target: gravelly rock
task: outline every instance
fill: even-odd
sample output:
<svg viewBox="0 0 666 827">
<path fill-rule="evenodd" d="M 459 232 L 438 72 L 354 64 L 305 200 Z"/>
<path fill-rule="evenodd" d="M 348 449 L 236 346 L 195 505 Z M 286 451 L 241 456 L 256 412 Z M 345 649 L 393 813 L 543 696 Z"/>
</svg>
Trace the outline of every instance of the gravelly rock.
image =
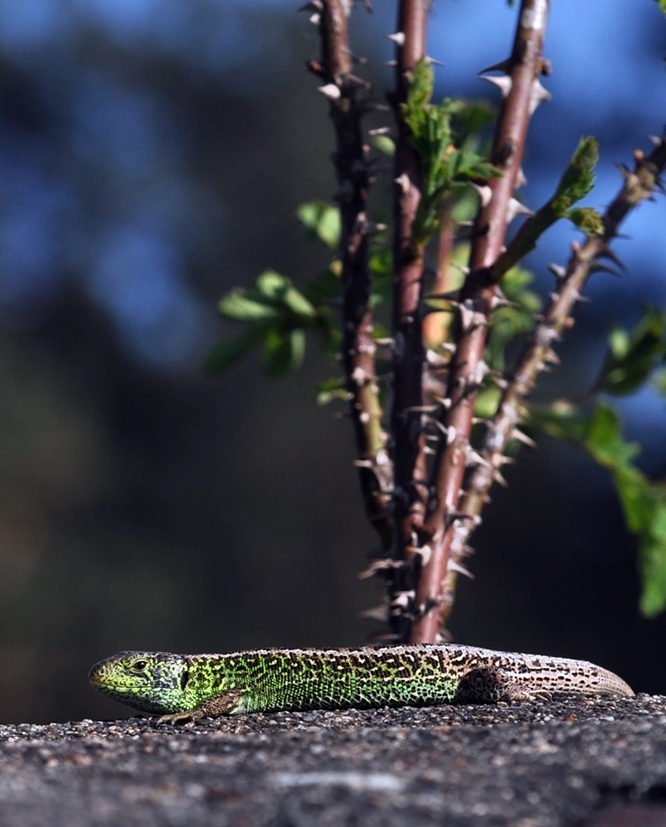
<svg viewBox="0 0 666 827">
<path fill-rule="evenodd" d="M 521 705 L 465 706 L 247 715 L 175 727 L 139 717 L 117 722 L 84 721 L 64 724 L 0 726 L 0 827 L 83 827 L 89 825 L 204 827 L 358 827 L 424 827 L 432 825 L 488 827 L 560 827 L 583 824 L 610 825 L 666 824 L 666 696 L 639 696 L 635 699 L 587 699 L 564 697 Z"/>
</svg>

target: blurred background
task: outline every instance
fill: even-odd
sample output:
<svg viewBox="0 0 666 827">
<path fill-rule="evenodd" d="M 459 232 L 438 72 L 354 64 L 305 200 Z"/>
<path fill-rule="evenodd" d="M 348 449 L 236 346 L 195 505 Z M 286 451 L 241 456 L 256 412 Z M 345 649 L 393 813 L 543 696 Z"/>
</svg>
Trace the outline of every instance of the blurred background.
<svg viewBox="0 0 666 827">
<path fill-rule="evenodd" d="M 317 34 L 293 0 L 0 0 L 0 722 L 112 717 L 130 712 L 92 692 L 85 676 L 91 663 L 118 650 L 227 651 L 248 647 L 363 644 L 371 628 L 356 615 L 380 601 L 380 585 L 356 579 L 375 543 L 358 499 L 349 423 L 314 405 L 315 383 L 334 372 L 311 348 L 302 372 L 277 381 L 262 377 L 255 356 L 214 380 L 201 374 L 201 363 L 216 339 L 236 330 L 216 317 L 216 300 L 235 284 L 250 285 L 266 267 L 303 280 L 326 264 L 326 252 L 306 240 L 294 212 L 304 199 L 329 198 L 333 190 L 327 105 L 303 63 L 318 54 Z M 511 487 L 495 492 L 469 564 L 477 579 L 462 583 L 451 626 L 457 640 L 473 644 L 586 658 L 616 670 L 640 691 L 666 692 L 665 616 L 650 622 L 639 617 L 635 540 L 626 532 L 609 478 L 576 450 L 545 440 L 506 473 Z M 600 141 L 599 187 L 586 203 L 603 209 L 621 183 L 612 163 L 627 161 L 666 121 L 666 26 L 654 0 L 562 0 L 554 5 L 545 51 L 555 70 L 546 83 L 554 98 L 535 115 L 525 167 L 527 203 L 535 207 L 549 196 L 581 134 L 595 134 Z M 611 322 L 633 324 L 645 302 L 665 303 L 665 200 L 643 206 L 624 228 L 630 238 L 615 245 L 629 271 L 622 279 L 595 275 L 575 330 L 563 349 L 564 363 L 541 393 L 576 393 L 593 381 Z M 508 55 L 517 12 L 501 0 L 436 0 L 431 18 L 430 53 L 447 64 L 438 70 L 438 96 L 497 97 L 476 75 Z M 659 478 L 666 463 L 666 418 L 663 398 L 647 390 L 621 404 L 630 437 L 643 441 L 642 467 Z M 356 51 L 367 57 L 380 100 L 388 83 L 395 2 L 376 0 L 373 16 L 358 7 L 352 17 Z M 552 288 L 546 265 L 565 262 L 573 232 L 563 225 L 550 232 L 530 261 L 544 295 Z M 379 200 L 390 192 L 388 176 L 376 184 Z"/>
</svg>

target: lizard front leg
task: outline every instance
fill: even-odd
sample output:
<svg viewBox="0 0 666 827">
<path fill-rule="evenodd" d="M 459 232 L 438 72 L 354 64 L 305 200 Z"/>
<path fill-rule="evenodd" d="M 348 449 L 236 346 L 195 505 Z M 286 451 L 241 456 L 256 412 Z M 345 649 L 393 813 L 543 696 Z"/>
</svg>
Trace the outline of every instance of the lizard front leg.
<svg viewBox="0 0 666 827">
<path fill-rule="evenodd" d="M 205 701 L 198 706 L 191 710 L 164 715 L 159 718 L 160 723 L 175 723 L 195 720 L 206 717 L 214 718 L 223 715 L 233 714 L 240 711 L 241 702 L 243 698 L 243 693 L 239 690 L 228 690 Z"/>
</svg>

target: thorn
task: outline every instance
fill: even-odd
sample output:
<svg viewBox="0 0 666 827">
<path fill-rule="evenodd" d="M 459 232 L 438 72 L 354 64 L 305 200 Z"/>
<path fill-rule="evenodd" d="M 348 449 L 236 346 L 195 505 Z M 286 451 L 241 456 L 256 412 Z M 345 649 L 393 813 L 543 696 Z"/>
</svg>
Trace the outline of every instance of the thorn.
<svg viewBox="0 0 666 827">
<path fill-rule="evenodd" d="M 540 80 L 536 79 L 533 83 L 530 97 L 529 114 L 532 115 L 540 104 L 545 101 L 550 100 L 552 96 L 550 92 L 541 84 Z"/>
<path fill-rule="evenodd" d="M 614 165 L 622 177 L 626 183 L 632 177 L 634 173 L 623 163 L 614 163 Z"/>
<path fill-rule="evenodd" d="M 397 60 L 390 60 L 385 62 L 381 65 L 388 67 L 396 67 L 397 65 Z"/>
<path fill-rule="evenodd" d="M 659 137 L 655 135 L 649 135 L 648 137 L 653 146 L 657 147 L 661 145 L 662 139 Z"/>
<path fill-rule="evenodd" d="M 468 446 L 466 466 L 481 466 L 485 468 L 492 469 L 493 467 L 491 463 L 486 459 L 480 455 L 477 451 Z"/>
<path fill-rule="evenodd" d="M 407 608 L 415 596 L 415 590 L 406 590 L 404 591 L 396 592 L 390 602 L 390 606 L 397 607 Z"/>
<path fill-rule="evenodd" d="M 367 232 L 371 235 L 375 235 L 383 232 L 388 229 L 388 225 L 382 223 L 368 222 L 367 228 Z"/>
<path fill-rule="evenodd" d="M 499 88 L 503 99 L 506 99 L 511 90 L 513 79 L 508 75 L 493 76 L 484 74 L 479 76 L 479 79 L 485 80 Z"/>
<path fill-rule="evenodd" d="M 580 292 L 576 291 L 572 293 L 572 297 L 576 303 L 588 303 L 592 300 L 588 297 L 583 295 Z"/>
<path fill-rule="evenodd" d="M 475 576 L 470 572 L 463 566 L 458 563 L 451 558 L 448 562 L 447 567 L 447 571 L 454 571 L 473 580 Z"/>
<path fill-rule="evenodd" d="M 491 301 L 491 309 L 495 309 L 499 307 L 518 307 L 518 304 L 507 299 L 501 290 L 499 286 L 496 286 L 494 295 Z"/>
<path fill-rule="evenodd" d="M 515 182 L 514 189 L 520 188 L 527 184 L 527 180 L 523 170 L 522 166 L 520 166 L 517 173 Z"/>
<path fill-rule="evenodd" d="M 510 465 L 516 464 L 516 459 L 510 456 L 509 456 L 503 454 L 496 458 L 496 463 L 498 467 L 505 465 L 512 464 Z"/>
<path fill-rule="evenodd" d="M 526 434 L 518 429 L 519 428 L 514 428 L 511 434 L 511 438 L 523 443 L 533 448 L 537 448 L 536 442 L 532 439 Z"/>
<path fill-rule="evenodd" d="M 508 483 L 501 473 L 498 469 L 494 468 L 492 474 L 493 480 L 502 486 L 507 488 Z"/>
<path fill-rule="evenodd" d="M 432 555 L 432 549 L 430 545 L 425 545 L 421 547 L 415 546 L 406 546 L 405 550 L 411 552 L 412 554 L 421 556 L 423 566 L 427 565 Z"/>
<path fill-rule="evenodd" d="M 313 25 L 315 26 L 319 26 L 321 21 L 321 16 L 319 13 L 315 12 L 309 18 L 308 22 Z"/>
<path fill-rule="evenodd" d="M 446 441 L 447 446 L 451 444 L 455 441 L 457 435 L 457 431 L 454 426 L 450 426 L 445 429 Z"/>
<path fill-rule="evenodd" d="M 549 349 L 545 355 L 544 360 L 554 365 L 560 365 L 561 361 L 558 355 L 553 349 Z"/>
<path fill-rule="evenodd" d="M 564 279 L 566 276 L 567 272 L 566 268 L 560 265 L 553 263 L 548 266 L 548 270 L 559 280 Z"/>
<path fill-rule="evenodd" d="M 385 37 L 390 40 L 400 47 L 404 46 L 405 40 L 406 40 L 406 36 L 404 32 L 395 32 L 397 33 L 390 34 Z"/>
<path fill-rule="evenodd" d="M 404 172 L 397 178 L 393 181 L 402 189 L 403 195 L 410 191 L 411 183 L 410 178 L 406 172 Z"/>
<path fill-rule="evenodd" d="M 368 135 L 373 136 L 389 134 L 392 132 L 392 127 L 388 126 L 372 129 L 368 131 Z"/>
<path fill-rule="evenodd" d="M 481 205 L 484 209 L 489 203 L 492 198 L 492 189 L 487 185 L 479 185 L 473 182 L 470 182 L 470 186 L 477 192 L 480 197 L 481 201 Z"/>
<path fill-rule="evenodd" d="M 512 197 L 509 201 L 507 206 L 506 217 L 507 224 L 511 222 L 518 214 L 532 216 L 536 213 L 521 202 Z"/>
<path fill-rule="evenodd" d="M 480 524 L 481 518 L 477 515 L 472 515 L 452 510 L 447 513 L 446 521 L 447 523 L 447 528 L 457 521 L 469 521 L 476 525 Z"/>
<path fill-rule="evenodd" d="M 481 71 L 480 75 L 487 72 L 496 71 L 500 71 L 506 74 L 508 73 L 511 66 L 511 59 L 507 59 L 494 65 L 487 67 Z"/>
<path fill-rule="evenodd" d="M 404 565 L 404 561 L 400 560 L 395 560 L 387 558 L 374 561 L 367 569 L 359 573 L 358 578 L 361 579 L 367 579 L 373 576 L 379 572 L 402 567 Z"/>
<path fill-rule="evenodd" d="M 388 606 L 385 604 L 381 604 L 372 608 L 359 612 L 358 617 L 362 619 L 376 620 L 384 623 L 388 622 L 389 616 Z"/>
<path fill-rule="evenodd" d="M 442 406 L 445 411 L 451 408 L 452 402 L 451 398 L 438 397 L 434 397 L 437 402 Z"/>
<path fill-rule="evenodd" d="M 427 64 L 443 67 L 446 65 L 446 64 L 439 60 L 429 56 L 427 56 L 424 58 Z"/>
<path fill-rule="evenodd" d="M 597 254 L 597 258 L 607 258 L 610 260 L 624 272 L 626 273 L 627 269 L 621 260 L 613 250 L 609 247 L 605 246 L 601 252 Z"/>
<path fill-rule="evenodd" d="M 336 84 L 331 83 L 320 87 L 316 90 L 331 100 L 338 100 L 341 96 L 341 92 L 339 88 Z"/>
<path fill-rule="evenodd" d="M 592 274 L 599 272 L 605 272 L 619 278 L 623 275 L 614 269 L 607 265 L 597 261 L 593 261 L 589 268 L 589 273 Z"/>
<path fill-rule="evenodd" d="M 353 460 L 352 463 L 355 467 L 364 468 L 373 468 L 373 462 L 368 459 L 365 460 Z"/>
<path fill-rule="evenodd" d="M 468 306 L 469 300 L 463 304 L 458 305 L 461 325 L 464 331 L 470 330 L 473 326 L 475 313 L 471 307 Z"/>
</svg>

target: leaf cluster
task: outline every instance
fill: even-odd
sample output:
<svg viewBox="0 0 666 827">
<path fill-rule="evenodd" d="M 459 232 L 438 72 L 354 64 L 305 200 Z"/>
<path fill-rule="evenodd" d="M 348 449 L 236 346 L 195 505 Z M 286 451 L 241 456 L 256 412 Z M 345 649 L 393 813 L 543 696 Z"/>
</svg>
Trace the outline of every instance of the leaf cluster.
<svg viewBox="0 0 666 827">
<path fill-rule="evenodd" d="M 577 444 L 597 462 L 609 471 L 617 492 L 627 526 L 639 539 L 639 562 L 642 583 L 641 610 L 647 616 L 654 616 L 666 608 L 666 484 L 650 480 L 633 462 L 640 452 L 640 445 L 626 441 L 622 434 L 622 424 L 619 414 L 605 401 L 598 402 L 591 413 L 586 414 L 579 405 L 559 401 L 545 409 L 533 408 L 529 422 L 551 435 Z M 607 352 L 595 389 L 616 396 L 623 396 L 634 392 L 644 385 L 666 361 L 665 319 L 662 311 L 648 307 L 632 331 L 615 328 L 609 335 Z"/>
<path fill-rule="evenodd" d="M 439 105 L 431 103 L 434 81 L 432 66 L 423 58 L 415 66 L 407 100 L 401 106 L 402 117 L 411 134 L 411 143 L 421 159 L 423 174 L 423 190 L 412 234 L 412 242 L 415 247 L 425 246 L 439 224 L 441 199 L 453 191 L 459 191 L 471 181 L 500 177 L 502 173 L 475 149 L 476 133 L 492 119 L 492 110 L 487 106 L 475 104 L 471 105 L 461 100 L 446 99 Z"/>
</svg>

